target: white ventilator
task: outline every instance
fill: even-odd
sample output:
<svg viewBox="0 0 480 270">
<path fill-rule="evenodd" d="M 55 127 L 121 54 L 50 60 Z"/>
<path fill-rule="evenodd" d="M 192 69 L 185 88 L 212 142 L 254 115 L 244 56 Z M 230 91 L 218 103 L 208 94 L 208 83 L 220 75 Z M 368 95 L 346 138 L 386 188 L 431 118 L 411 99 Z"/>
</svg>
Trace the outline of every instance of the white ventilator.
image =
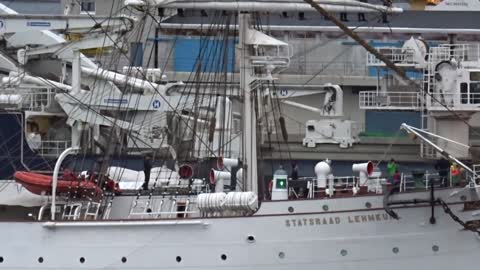
<svg viewBox="0 0 480 270">
<path fill-rule="evenodd" d="M 224 186 L 224 181 L 232 179 L 231 178 L 231 173 L 226 171 L 220 171 L 212 169 L 211 168 L 210 175 L 210 182 L 211 184 L 215 184 L 215 192 L 223 192 Z"/>
<path fill-rule="evenodd" d="M 327 184 L 327 177 L 331 172 L 331 168 L 329 164 L 325 161 L 320 161 L 322 162 L 318 162 L 315 166 L 314 169 L 317 180 L 317 187 L 320 188 L 326 188 Z"/>
<path fill-rule="evenodd" d="M 239 160 L 237 159 L 220 157 L 217 160 L 217 169 L 221 171 L 225 169 L 230 170 L 231 170 L 232 167 L 237 167 L 239 163 Z"/>
<path fill-rule="evenodd" d="M 329 174 L 327 177 L 328 187 L 326 190 L 326 194 L 331 197 L 334 195 L 335 188 L 334 187 L 334 178 L 333 174 Z"/>
<path fill-rule="evenodd" d="M 352 166 L 352 171 L 355 172 L 359 172 L 359 185 L 362 186 L 366 185 L 367 183 L 368 177 L 372 175 L 374 167 L 372 162 L 369 161 L 364 163 L 354 164 Z"/>
<path fill-rule="evenodd" d="M 238 159 L 230 158 L 225 158 L 221 156 L 217 159 L 216 167 L 217 166 L 218 171 L 222 171 L 231 172 L 233 168 L 238 166 L 239 165 L 239 161 Z M 227 178 L 229 179 L 223 179 L 222 182 L 222 187 L 216 187 L 219 185 L 216 185 L 215 190 L 219 190 L 223 191 L 225 185 L 230 186 L 231 186 L 231 178 Z"/>
</svg>

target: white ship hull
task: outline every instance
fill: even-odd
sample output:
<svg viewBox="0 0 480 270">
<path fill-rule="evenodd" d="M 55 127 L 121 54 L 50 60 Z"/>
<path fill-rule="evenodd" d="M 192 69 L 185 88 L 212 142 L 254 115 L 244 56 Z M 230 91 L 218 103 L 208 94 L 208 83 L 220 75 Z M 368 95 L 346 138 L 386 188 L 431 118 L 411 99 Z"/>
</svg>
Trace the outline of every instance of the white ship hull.
<svg viewBox="0 0 480 270">
<path fill-rule="evenodd" d="M 0 222 L 0 235 L 2 242 L 0 249 L 0 267 L 4 269 L 168 269 L 178 268 L 199 269 L 291 269 L 302 267 L 313 269 L 408 269 L 451 269 L 460 265 L 464 267 L 475 267 L 478 263 L 477 255 L 480 250 L 480 240 L 474 233 L 465 230 L 438 206 L 435 209 L 436 225 L 430 225 L 431 207 L 427 205 L 396 208 L 401 220 L 391 219 L 379 205 L 383 196 L 367 196 L 345 199 L 284 201 L 278 202 L 264 202 L 257 215 L 246 217 L 198 218 L 167 220 L 80 221 L 42 222 Z M 464 203 L 457 199 L 456 203 L 451 201 L 451 209 L 463 220 L 472 219 L 472 212 L 463 211 Z M 411 196 L 428 196 L 428 193 L 414 193 L 397 196 L 404 198 Z M 357 210 L 344 211 L 351 203 L 358 203 Z M 371 208 L 365 208 L 365 201 L 371 202 Z M 329 205 L 330 209 L 326 212 L 323 205 Z M 293 208 L 292 214 L 288 210 L 289 206 Z"/>
</svg>

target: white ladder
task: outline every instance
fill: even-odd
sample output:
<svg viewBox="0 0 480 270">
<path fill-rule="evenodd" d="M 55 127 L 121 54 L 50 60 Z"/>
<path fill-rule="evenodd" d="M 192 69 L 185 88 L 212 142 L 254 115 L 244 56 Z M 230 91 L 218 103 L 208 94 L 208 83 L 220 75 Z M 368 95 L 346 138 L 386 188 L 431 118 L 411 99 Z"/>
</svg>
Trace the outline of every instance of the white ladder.
<svg viewBox="0 0 480 270">
<path fill-rule="evenodd" d="M 64 206 L 64 210 L 62 216 L 62 220 L 77 220 L 79 219 L 81 214 L 82 204 L 80 203 L 71 203 L 73 204 L 68 204 Z"/>
<path fill-rule="evenodd" d="M 84 219 L 87 220 L 91 217 L 91 219 L 96 220 L 98 216 L 99 211 L 101 206 L 101 203 L 97 202 L 88 202 L 84 216 Z"/>
</svg>

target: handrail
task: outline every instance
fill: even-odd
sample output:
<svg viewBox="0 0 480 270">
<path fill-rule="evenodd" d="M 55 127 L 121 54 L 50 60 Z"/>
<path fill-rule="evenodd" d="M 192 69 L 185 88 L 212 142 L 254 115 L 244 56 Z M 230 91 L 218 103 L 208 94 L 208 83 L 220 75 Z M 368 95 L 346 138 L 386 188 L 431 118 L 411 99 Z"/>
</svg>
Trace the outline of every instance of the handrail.
<svg viewBox="0 0 480 270">
<path fill-rule="evenodd" d="M 120 221 L 69 221 L 61 222 L 49 221 L 43 223 L 43 227 L 47 228 L 70 227 L 119 227 L 142 226 L 181 226 L 179 225 L 189 226 L 196 225 L 207 226 L 210 224 L 205 221 L 201 220 L 171 220 L 167 221 L 161 220 L 149 220 L 145 221 L 141 220 L 137 221 L 136 220 L 128 221 L 122 220 Z"/>
<path fill-rule="evenodd" d="M 69 155 L 79 150 L 79 148 L 77 147 L 70 147 L 65 150 L 58 158 L 54 168 L 53 174 L 52 185 L 52 201 L 51 206 L 52 204 L 51 210 L 52 208 L 51 215 L 51 221 L 55 220 L 56 206 L 56 193 L 58 178 L 58 174 L 62 163 L 65 158 Z"/>
<path fill-rule="evenodd" d="M 376 108 L 387 109 L 397 109 L 401 110 L 406 109 L 419 109 L 422 105 L 423 99 L 420 93 L 414 92 L 389 92 L 367 91 L 361 91 L 359 94 L 359 107 L 362 109 L 371 109 Z"/>
</svg>

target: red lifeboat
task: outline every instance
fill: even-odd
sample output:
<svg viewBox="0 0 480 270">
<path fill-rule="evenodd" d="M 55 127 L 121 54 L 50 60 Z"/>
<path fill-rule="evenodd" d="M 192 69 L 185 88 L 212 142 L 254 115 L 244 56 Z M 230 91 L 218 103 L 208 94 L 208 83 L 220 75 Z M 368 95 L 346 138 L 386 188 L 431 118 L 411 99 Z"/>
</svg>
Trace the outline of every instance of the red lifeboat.
<svg viewBox="0 0 480 270">
<path fill-rule="evenodd" d="M 71 195 L 82 196 L 96 196 L 102 193 L 102 189 L 98 186 L 96 182 L 89 180 L 78 179 L 71 171 L 65 171 L 62 177 L 58 179 L 56 194 L 65 194 L 70 193 Z M 21 171 L 17 171 L 14 175 L 15 180 L 31 192 L 35 194 L 42 195 L 42 194 L 51 195 L 52 191 L 52 182 L 53 176 L 30 172 Z"/>
</svg>

